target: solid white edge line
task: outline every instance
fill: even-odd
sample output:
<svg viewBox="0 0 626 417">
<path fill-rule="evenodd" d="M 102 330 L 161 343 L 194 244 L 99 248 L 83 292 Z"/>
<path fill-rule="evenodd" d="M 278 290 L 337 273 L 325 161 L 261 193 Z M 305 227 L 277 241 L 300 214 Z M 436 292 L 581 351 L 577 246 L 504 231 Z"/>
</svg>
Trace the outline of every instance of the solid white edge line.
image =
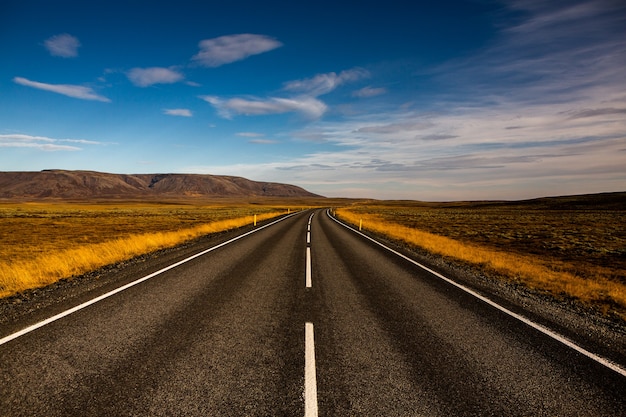
<svg viewBox="0 0 626 417">
<path fill-rule="evenodd" d="M 602 365 L 626 377 L 626 368 L 605 358 L 591 352 L 580 346 L 563 336 L 510 310 L 483 296 L 467 287 L 452 280 L 408 257 L 388 247 L 374 239 L 352 228 L 330 215 L 327 209 L 327 216 L 337 223 L 371 241 L 402 258 L 425 270 L 439 278 L 490 305 L 510 316 L 539 331 L 584 355 Z"/>
<path fill-rule="evenodd" d="M 317 390 L 316 377 L 315 356 L 314 335 L 314 327 L 312 323 L 308 322 L 305 325 L 305 374 L 304 389 L 305 417 L 317 417 L 318 415 Z"/>
<path fill-rule="evenodd" d="M 281 218 L 266 225 L 259 227 L 220 244 L 198 253 L 164 268 L 125 285 L 58 314 L 27 327 L 19 331 L 0 339 L 0 346 L 8 342 L 69 315 L 107 298 L 154 277 L 179 266 L 189 261 L 199 257 L 251 234 L 282 221 L 299 213 L 297 212 Z"/>
<path fill-rule="evenodd" d="M 306 288 L 311 288 L 312 286 L 311 261 L 311 248 L 307 246 L 306 251 L 306 265 L 305 278 Z"/>
</svg>

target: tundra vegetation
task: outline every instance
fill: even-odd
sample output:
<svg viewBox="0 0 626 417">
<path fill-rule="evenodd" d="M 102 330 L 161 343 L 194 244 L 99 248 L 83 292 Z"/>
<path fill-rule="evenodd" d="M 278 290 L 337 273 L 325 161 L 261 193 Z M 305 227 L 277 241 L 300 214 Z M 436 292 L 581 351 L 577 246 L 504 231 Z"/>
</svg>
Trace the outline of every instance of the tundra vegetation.
<svg viewBox="0 0 626 417">
<path fill-rule="evenodd" d="M 303 207 L 272 204 L 272 201 L 252 204 L 242 201 L 224 200 L 218 203 L 142 202 L 66 203 L 56 202 L 0 203 L 0 297 L 6 297 L 28 289 L 45 286 L 64 278 L 75 276 L 143 254 L 182 243 L 200 236 L 252 224 L 256 215 L 257 221 L 262 221 Z"/>
<path fill-rule="evenodd" d="M 518 202 L 425 203 L 402 201 L 376 201 L 362 202 L 335 211 L 339 217 L 357 226 L 362 222 L 364 230 L 383 235 L 411 246 L 477 267 L 495 276 L 557 298 L 575 300 L 608 315 L 626 320 L 626 193 L 533 200 Z"/>
</svg>

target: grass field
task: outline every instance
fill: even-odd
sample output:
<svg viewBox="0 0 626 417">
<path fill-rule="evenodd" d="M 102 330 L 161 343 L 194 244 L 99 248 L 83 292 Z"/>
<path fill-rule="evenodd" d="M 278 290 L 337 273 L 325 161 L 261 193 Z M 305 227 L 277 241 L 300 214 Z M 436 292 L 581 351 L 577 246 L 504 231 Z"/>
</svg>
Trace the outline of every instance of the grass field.
<svg viewBox="0 0 626 417">
<path fill-rule="evenodd" d="M 338 215 L 356 225 L 362 220 L 364 228 L 454 259 L 474 265 L 536 290 L 550 293 L 557 297 L 573 298 L 606 313 L 626 318 L 626 200 L 622 194 L 610 198 L 538 200 L 533 202 L 505 203 L 460 203 L 368 202 L 337 210 Z"/>
<path fill-rule="evenodd" d="M 256 214 L 258 222 L 294 210 L 300 210 L 302 206 L 277 205 L 270 202 L 251 204 L 239 201 L 224 201 L 210 204 L 166 202 L 140 203 L 136 202 L 72 203 L 0 203 L 0 297 L 5 297 L 30 288 L 45 286 L 58 280 L 80 274 L 145 253 L 172 246 L 203 235 L 252 224 Z"/>
</svg>

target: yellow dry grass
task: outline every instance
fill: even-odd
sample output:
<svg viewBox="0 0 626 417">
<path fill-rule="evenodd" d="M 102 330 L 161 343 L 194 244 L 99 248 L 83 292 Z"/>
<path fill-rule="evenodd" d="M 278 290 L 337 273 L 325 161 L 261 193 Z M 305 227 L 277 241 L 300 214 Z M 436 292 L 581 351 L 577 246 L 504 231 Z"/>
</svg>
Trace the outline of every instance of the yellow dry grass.
<svg viewBox="0 0 626 417">
<path fill-rule="evenodd" d="M 546 263 L 533 256 L 501 251 L 483 246 L 456 240 L 384 220 L 379 215 L 352 212 L 348 209 L 336 209 L 338 217 L 356 226 L 362 221 L 363 229 L 371 231 L 425 250 L 431 253 L 442 255 L 493 271 L 530 288 L 548 292 L 556 296 L 570 297 L 597 308 L 606 313 L 610 312 L 626 320 L 626 285 L 598 274 L 594 279 L 581 277 L 568 271 L 573 268 L 563 262 L 557 261 Z"/>
<path fill-rule="evenodd" d="M 64 278 L 79 275 L 104 266 L 167 247 L 171 247 L 204 235 L 232 229 L 253 223 L 255 214 L 258 222 L 286 213 L 288 209 L 248 205 L 239 207 L 142 204 L 90 205 L 82 204 L 21 204 L 0 206 L 0 235 L 2 239 L 0 247 L 0 297 L 6 297 L 28 289 L 45 286 Z"/>
</svg>

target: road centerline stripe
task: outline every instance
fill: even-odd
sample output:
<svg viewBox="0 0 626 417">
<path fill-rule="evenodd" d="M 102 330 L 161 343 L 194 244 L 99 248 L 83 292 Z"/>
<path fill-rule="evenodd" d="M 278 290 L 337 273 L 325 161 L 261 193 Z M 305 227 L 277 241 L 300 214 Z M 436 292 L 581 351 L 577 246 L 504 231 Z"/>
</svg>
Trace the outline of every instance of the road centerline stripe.
<svg viewBox="0 0 626 417">
<path fill-rule="evenodd" d="M 304 387 L 305 417 L 318 417 L 317 389 L 315 359 L 314 334 L 314 327 L 312 323 L 308 322 L 305 325 L 305 376 Z"/>
<path fill-rule="evenodd" d="M 306 251 L 306 274 L 305 278 L 306 284 L 306 288 L 310 288 L 312 287 L 311 266 L 311 248 L 307 246 Z"/>
<path fill-rule="evenodd" d="M 307 235 L 306 240 L 307 238 L 306 257 L 305 281 L 306 288 L 312 288 L 311 267 L 311 231 L 310 233 L 312 219 L 315 213 L 312 213 L 309 217 L 307 227 Z"/>
</svg>

